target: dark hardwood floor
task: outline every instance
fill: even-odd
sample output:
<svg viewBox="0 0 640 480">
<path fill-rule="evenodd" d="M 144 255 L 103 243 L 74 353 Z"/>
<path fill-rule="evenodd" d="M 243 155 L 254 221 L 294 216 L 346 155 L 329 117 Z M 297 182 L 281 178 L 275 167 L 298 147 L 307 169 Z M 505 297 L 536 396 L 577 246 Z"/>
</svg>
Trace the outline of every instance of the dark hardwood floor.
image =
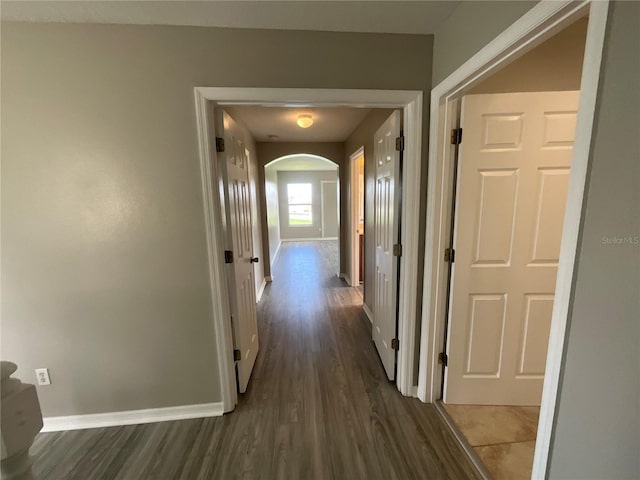
<svg viewBox="0 0 640 480">
<path fill-rule="evenodd" d="M 235 411 L 222 417 L 44 434 L 39 434 L 32 449 L 36 479 L 302 479 L 476 479 L 476 473 L 432 406 L 402 396 L 387 379 L 371 339 L 371 326 L 361 307 L 361 293 L 337 278 L 337 241 L 284 243 L 274 269 L 274 282 L 267 287 L 258 309 L 260 350 L 248 391 L 241 397 Z"/>
</svg>

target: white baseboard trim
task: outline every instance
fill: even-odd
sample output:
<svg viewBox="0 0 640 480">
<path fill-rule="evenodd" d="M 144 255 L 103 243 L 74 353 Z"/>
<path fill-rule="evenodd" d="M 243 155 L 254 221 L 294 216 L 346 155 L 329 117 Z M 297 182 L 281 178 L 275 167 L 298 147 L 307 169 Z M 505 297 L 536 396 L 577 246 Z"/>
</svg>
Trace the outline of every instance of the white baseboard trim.
<svg viewBox="0 0 640 480">
<path fill-rule="evenodd" d="M 352 283 L 349 276 L 345 273 L 340 273 L 339 272 L 338 277 L 344 280 L 350 287 L 352 284 Z"/>
<path fill-rule="evenodd" d="M 311 241 L 323 241 L 334 240 L 332 241 L 338 240 L 338 237 L 310 237 L 308 238 L 286 238 L 281 239 L 281 242 L 292 242 Z"/>
<path fill-rule="evenodd" d="M 365 313 L 369 319 L 372 324 L 373 324 L 373 314 L 371 310 L 366 303 L 363 303 L 363 309 Z"/>
<path fill-rule="evenodd" d="M 257 304 L 260 300 L 264 292 L 267 282 L 266 278 L 264 278 L 261 285 L 258 290 L 257 294 L 256 295 L 256 302 Z"/>
<path fill-rule="evenodd" d="M 49 417 L 44 418 L 42 432 L 49 432 L 130 425 L 198 418 L 222 416 L 224 411 L 222 402 L 170 407 L 138 410 L 67 416 Z"/>
<path fill-rule="evenodd" d="M 271 275 L 267 276 L 265 276 L 265 282 L 269 283 L 273 281 L 273 276 Z"/>
<path fill-rule="evenodd" d="M 273 271 L 273 268 L 276 262 L 281 249 L 282 243 L 282 241 L 279 241 L 274 255 L 272 260 L 271 261 L 271 268 Z"/>
</svg>

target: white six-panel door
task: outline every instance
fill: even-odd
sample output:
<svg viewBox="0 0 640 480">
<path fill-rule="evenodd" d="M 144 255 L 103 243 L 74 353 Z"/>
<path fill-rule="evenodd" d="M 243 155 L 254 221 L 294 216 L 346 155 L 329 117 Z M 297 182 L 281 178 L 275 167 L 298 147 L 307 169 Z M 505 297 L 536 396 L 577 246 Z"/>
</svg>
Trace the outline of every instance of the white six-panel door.
<svg viewBox="0 0 640 480">
<path fill-rule="evenodd" d="M 374 229 L 375 253 L 375 297 L 372 332 L 373 339 L 389 379 L 395 380 L 396 350 L 391 346 L 396 334 L 396 310 L 398 259 L 393 254 L 393 246 L 397 239 L 400 198 L 399 184 L 400 160 L 400 152 L 396 150 L 396 138 L 400 136 L 401 123 L 401 111 L 394 111 L 374 135 L 374 154 L 376 166 L 376 179 L 374 209 L 375 225 Z"/>
<path fill-rule="evenodd" d="M 459 158 L 456 216 L 454 239 L 455 257 L 452 274 L 448 344 L 448 366 L 446 370 L 444 402 L 455 404 L 534 405 L 540 404 L 572 152 L 579 92 L 543 92 L 504 94 L 470 95 L 463 98 L 461 123 L 463 135 Z"/>
<path fill-rule="evenodd" d="M 222 112 L 222 119 L 217 122 L 220 129 L 224 131 L 224 152 L 218 153 L 222 165 L 225 199 L 225 210 L 227 242 L 231 246 L 233 254 L 233 262 L 228 265 L 228 273 L 234 347 L 240 354 L 240 360 L 236 361 L 238 389 L 243 394 L 246 390 L 259 348 L 257 326 L 254 269 L 251 260 L 253 256 L 253 245 L 248 156 L 242 133 L 237 124 L 226 112 Z"/>
</svg>

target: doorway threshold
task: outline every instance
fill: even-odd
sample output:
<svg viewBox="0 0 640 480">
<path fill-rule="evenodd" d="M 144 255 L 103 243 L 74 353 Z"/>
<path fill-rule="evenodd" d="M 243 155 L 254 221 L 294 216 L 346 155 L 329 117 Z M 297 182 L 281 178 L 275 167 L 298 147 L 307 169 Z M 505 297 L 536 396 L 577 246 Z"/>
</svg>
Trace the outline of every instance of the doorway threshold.
<svg viewBox="0 0 640 480">
<path fill-rule="evenodd" d="M 447 412 L 441 400 L 437 400 L 434 404 L 436 410 L 455 438 L 463 450 L 481 478 L 485 480 L 493 480 L 493 477 L 486 468 L 484 464 L 473 448 L 466 439 Z"/>
</svg>

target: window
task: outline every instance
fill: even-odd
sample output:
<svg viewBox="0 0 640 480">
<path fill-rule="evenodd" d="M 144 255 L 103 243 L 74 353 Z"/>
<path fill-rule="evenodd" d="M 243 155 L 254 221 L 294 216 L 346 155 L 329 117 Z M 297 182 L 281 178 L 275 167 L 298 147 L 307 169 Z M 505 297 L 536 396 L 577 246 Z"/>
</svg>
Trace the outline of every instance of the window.
<svg viewBox="0 0 640 480">
<path fill-rule="evenodd" d="M 310 226 L 313 224 L 312 213 L 312 187 L 311 183 L 292 183 L 287 185 L 289 224 L 291 226 Z"/>
</svg>

